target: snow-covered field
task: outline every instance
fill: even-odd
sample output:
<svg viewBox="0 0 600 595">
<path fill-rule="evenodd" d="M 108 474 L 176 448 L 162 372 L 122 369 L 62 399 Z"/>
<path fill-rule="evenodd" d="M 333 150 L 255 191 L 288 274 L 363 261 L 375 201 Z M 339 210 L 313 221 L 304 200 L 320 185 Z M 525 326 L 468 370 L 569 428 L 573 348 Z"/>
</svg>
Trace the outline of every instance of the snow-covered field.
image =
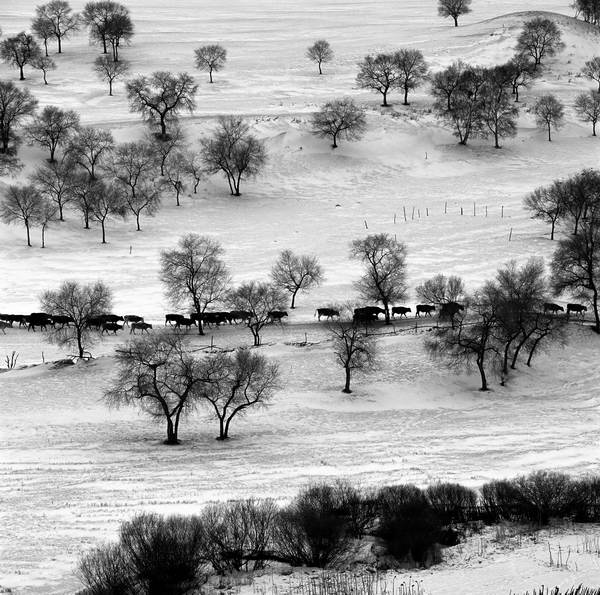
<svg viewBox="0 0 600 595">
<path fill-rule="evenodd" d="M 180 208 L 168 194 L 156 219 L 142 219 L 143 232 L 136 232 L 132 221 L 109 224 L 107 245 L 100 245 L 99 229 L 84 231 L 75 212 L 47 231 L 47 248 L 26 247 L 23 228 L 0 225 L 0 311 L 27 312 L 39 310 L 38 294 L 66 279 L 107 281 L 115 292 L 115 313 L 138 313 L 157 323 L 170 310 L 157 276 L 159 252 L 187 231 L 212 235 L 222 242 L 235 281 L 266 277 L 277 252 L 285 248 L 319 255 L 328 279 L 320 289 L 302 298 L 286 326 L 268 330 L 264 352 L 282 363 L 283 387 L 270 408 L 235 423 L 230 443 L 214 442 L 215 424 L 201 414 L 184 423 L 180 448 L 161 447 L 162 430 L 134 410 L 108 411 L 100 399 L 113 370 L 111 353 L 122 338 L 109 338 L 95 348 L 96 361 L 57 371 L 43 365 L 0 374 L 0 405 L 3 416 L 0 450 L 0 585 L 19 593 L 60 594 L 77 590 L 72 570 L 81 551 L 115 535 L 119 523 L 141 510 L 190 513 L 210 499 L 268 495 L 286 499 L 309 480 L 345 476 L 365 485 L 411 481 L 423 485 L 439 479 L 478 485 L 489 479 L 550 467 L 578 474 L 600 471 L 599 340 L 582 327 L 573 327 L 570 345 L 539 357 L 532 370 L 521 370 L 508 387 L 480 395 L 475 377 L 451 375 L 430 362 L 423 353 L 420 333 L 399 332 L 381 339 L 381 366 L 348 397 L 343 395 L 324 329 L 313 321 L 315 307 L 354 299 L 352 283 L 360 268 L 348 258 L 348 244 L 353 238 L 384 231 L 407 243 L 410 287 L 438 272 L 462 275 L 473 289 L 509 259 L 551 255 L 553 248 L 544 225 L 531 220 L 521 206 L 523 196 L 535 187 L 599 163 L 600 141 L 567 108 L 567 123 L 549 144 L 525 108 L 535 96 L 550 90 L 570 105 L 575 95 L 593 84 L 576 75 L 584 61 L 598 53 L 600 33 L 566 16 L 559 18 L 567 47 L 524 98 L 518 135 L 498 151 L 480 139 L 463 148 L 432 116 L 426 87 L 416 92 L 409 109 L 398 105 L 382 113 L 376 96 L 354 88 L 356 64 L 366 53 L 406 46 L 419 47 L 435 70 L 457 58 L 488 65 L 507 59 L 528 9 L 572 14 L 568 1 L 477 1 L 458 29 L 437 17 L 434 1 L 238 0 L 227 2 L 182 0 L 130 0 L 136 31 L 131 47 L 121 50 L 137 73 L 162 69 L 193 72 L 193 49 L 204 42 L 221 42 L 228 50 L 228 64 L 209 86 L 205 73 L 194 72 L 200 85 L 195 114 L 182 120 L 190 144 L 212 129 L 217 114 L 247 114 L 255 132 L 267 141 L 270 158 L 265 174 L 242 187 L 242 198 L 230 198 L 225 181 L 216 176 L 203 182 L 197 195 L 186 196 Z M 538 550 L 502 548 L 452 560 L 422 577 L 431 594 L 480 593 L 503 595 L 540 584 L 600 583 L 597 555 L 564 569 L 550 568 L 543 543 Z M 141 137 L 145 131 L 136 114 L 129 113 L 121 83 L 110 98 L 89 67 L 97 53 L 82 33 L 67 41 L 45 88 L 34 71 L 24 83 L 44 104 L 55 104 L 79 110 L 83 123 L 110 128 L 118 141 Z M 362 142 L 341 144 L 335 152 L 309 132 L 310 114 L 321 102 L 348 94 L 369 107 L 369 130 Z M 14 349 L 24 365 L 65 355 L 36 335 L 10 328 L 0 339 L 0 364 Z M 0 0 L 0 25 L 5 36 L 27 27 L 37 1 Z M 328 38 L 337 56 L 320 78 L 304 57 L 304 49 L 318 37 Z M 240 328 L 214 331 L 218 345 L 249 344 L 250 334 Z M 38 148 L 22 147 L 26 174 L 46 156 Z M 17 80 L 16 72 L 0 64 L 0 79 Z M 293 346 L 306 336 L 312 347 Z"/>
</svg>

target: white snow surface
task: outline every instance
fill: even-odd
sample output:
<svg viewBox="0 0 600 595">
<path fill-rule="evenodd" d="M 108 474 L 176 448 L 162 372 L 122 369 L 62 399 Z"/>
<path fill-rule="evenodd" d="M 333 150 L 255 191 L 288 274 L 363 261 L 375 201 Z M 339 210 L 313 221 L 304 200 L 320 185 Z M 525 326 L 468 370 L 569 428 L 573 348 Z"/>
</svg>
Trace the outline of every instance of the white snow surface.
<svg viewBox="0 0 600 595">
<path fill-rule="evenodd" d="M 114 371 L 112 352 L 126 337 L 110 337 L 94 347 L 95 361 L 57 370 L 43 364 L 0 374 L 0 405 L 3 416 L 0 447 L 0 586 L 31 595 L 73 593 L 79 584 L 72 571 L 81 552 L 116 536 L 119 523 L 140 511 L 195 513 L 206 501 L 267 495 L 286 501 L 306 482 L 345 477 L 362 485 L 449 480 L 477 486 L 488 480 L 550 467 L 579 475 L 599 472 L 600 373 L 598 339 L 582 326 L 572 326 L 570 344 L 539 356 L 531 369 L 521 369 L 506 387 L 479 394 L 476 376 L 453 375 L 428 360 L 421 345 L 429 324 L 403 323 L 380 341 L 380 364 L 368 377 L 356 379 L 352 396 L 341 395 L 341 371 L 335 369 L 326 331 L 313 318 L 315 307 L 357 299 L 352 285 L 361 268 L 347 257 L 349 241 L 369 233 L 388 232 L 407 243 L 410 288 L 435 273 L 458 274 L 474 289 L 508 260 L 553 254 L 545 224 L 531 220 L 521 206 L 524 195 L 536 187 L 599 163 L 600 148 L 589 127 L 577 121 L 570 106 L 576 94 L 593 86 L 577 74 L 583 62 L 597 53 L 600 33 L 571 17 L 569 2 L 533 0 L 529 2 L 477 0 L 458 28 L 437 17 L 434 2 L 407 0 L 341 1 L 238 0 L 229 2 L 182 0 L 129 0 L 137 35 L 122 52 L 136 74 L 160 69 L 193 72 L 200 86 L 194 115 L 181 118 L 190 144 L 211 130 L 218 114 L 246 114 L 255 133 L 266 140 L 270 158 L 264 175 L 243 185 L 241 198 L 229 197 L 225 181 L 217 175 L 202 182 L 198 194 L 186 194 L 179 209 L 167 192 L 158 216 L 142 219 L 143 232 L 135 232 L 132 220 L 108 225 L 108 245 L 100 245 L 99 229 L 83 230 L 78 215 L 69 209 L 66 222 L 48 229 L 46 249 L 40 249 L 37 229 L 32 248 L 26 248 L 23 228 L 0 223 L 0 311 L 26 313 L 39 310 L 38 294 L 66 279 L 107 281 L 115 292 L 114 312 L 140 314 L 159 326 L 169 307 L 158 279 L 158 254 L 186 232 L 208 233 L 222 242 L 235 281 L 266 277 L 278 252 L 285 248 L 319 255 L 328 278 L 321 288 L 302 297 L 286 325 L 266 330 L 264 353 L 280 362 L 284 386 L 269 407 L 234 423 L 230 442 L 215 442 L 215 424 L 204 411 L 183 422 L 179 448 L 161 446 L 163 428 L 132 409 L 107 410 L 101 396 Z M 416 92 L 408 109 L 392 94 L 393 109 L 381 111 L 378 97 L 355 88 L 356 63 L 367 53 L 407 46 L 420 48 L 435 70 L 458 58 L 489 65 L 508 58 L 523 20 L 535 14 L 524 10 L 551 12 L 563 29 L 566 47 L 524 97 L 518 136 L 496 151 L 483 139 L 462 148 L 432 114 L 426 86 Z M 543 584 L 600 584 L 598 557 L 582 555 L 567 569 L 547 565 L 547 543 L 575 546 L 583 530 L 598 536 L 598 527 L 539 537 L 541 542 L 517 548 L 480 548 L 474 541 L 449 553 L 444 565 L 418 575 L 430 594 L 502 594 Z M 41 102 L 79 110 L 83 123 L 110 129 L 119 142 L 143 136 L 145 128 L 129 110 L 121 82 L 111 98 L 89 67 L 98 53 L 82 32 L 67 41 L 45 88 L 36 72 L 27 70 L 25 83 Z M 310 115 L 321 102 L 346 94 L 368 107 L 368 132 L 361 142 L 342 143 L 336 151 L 310 133 Z M 67 355 L 36 334 L 10 328 L 0 339 L 0 360 L 15 350 L 21 364 L 38 364 Z M 567 103 L 567 121 L 549 144 L 526 109 L 538 95 L 552 91 Z M 193 66 L 193 48 L 207 42 L 220 42 L 228 49 L 228 63 L 212 85 Z M 37 1 L 0 0 L 0 23 L 5 37 L 28 27 Z M 304 56 L 305 48 L 318 37 L 328 38 L 337 56 L 320 78 Z M 217 345 L 249 344 L 249 331 L 238 327 L 213 330 Z M 46 157 L 41 150 L 24 145 L 20 152 L 26 164 L 21 180 Z M 17 80 L 16 72 L 0 64 L 0 78 Z M 310 346 L 292 345 L 308 339 Z"/>
</svg>

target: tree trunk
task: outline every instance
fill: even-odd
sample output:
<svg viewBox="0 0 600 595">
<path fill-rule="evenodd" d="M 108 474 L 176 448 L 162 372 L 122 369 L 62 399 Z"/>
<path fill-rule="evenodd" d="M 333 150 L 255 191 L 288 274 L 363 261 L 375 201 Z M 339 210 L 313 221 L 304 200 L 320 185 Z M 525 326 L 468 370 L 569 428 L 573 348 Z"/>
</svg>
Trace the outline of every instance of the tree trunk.
<svg viewBox="0 0 600 595">
<path fill-rule="evenodd" d="M 103 51 L 103 54 L 107 54 L 108 53 L 107 48 L 106 35 L 104 34 L 102 34 Z"/>
<path fill-rule="evenodd" d="M 112 96 L 112 79 L 109 79 L 109 96 Z"/>
<path fill-rule="evenodd" d="M 56 145 L 52 144 L 50 148 L 50 163 L 54 163 L 55 161 L 55 157 Z"/>
<path fill-rule="evenodd" d="M 351 370 L 349 367 L 345 367 L 345 385 L 343 390 L 341 391 L 344 393 L 350 394 L 352 392 L 350 388 L 351 376 Z"/>
<path fill-rule="evenodd" d="M 526 364 L 529 368 L 531 365 L 531 363 L 533 355 L 538 345 L 541 340 L 545 335 L 540 335 L 534 342 L 529 353 L 529 355 Z"/>
<path fill-rule="evenodd" d="M 41 248 L 45 248 L 45 225 L 42 225 L 41 230 Z"/>
<path fill-rule="evenodd" d="M 103 220 L 101 221 L 102 235 L 102 244 L 106 244 L 105 233 L 105 221 Z"/>
<path fill-rule="evenodd" d="M 180 202 L 179 198 L 180 194 L 180 188 L 178 184 L 175 185 L 176 195 L 176 206 L 180 207 Z"/>
<path fill-rule="evenodd" d="M 551 223 L 551 241 L 555 240 L 554 239 L 555 229 L 555 225 L 556 221 L 554 218 Z"/>
<path fill-rule="evenodd" d="M 597 288 L 595 286 L 593 292 L 592 304 L 594 312 L 595 321 L 595 325 L 594 330 L 596 333 L 600 334 L 600 314 L 598 300 L 599 297 Z"/>
<path fill-rule="evenodd" d="M 225 440 L 227 437 L 227 433 L 226 431 L 224 422 L 224 418 L 219 416 L 219 435 L 217 439 L 218 440 Z"/>
<path fill-rule="evenodd" d="M 174 427 L 171 417 L 167 417 L 167 438 L 164 442 L 164 444 L 169 445 L 175 445 L 179 444 L 177 437 L 177 433 Z"/>
<path fill-rule="evenodd" d="M 387 90 L 386 90 L 382 92 L 383 96 L 383 102 L 382 107 L 388 107 L 387 98 Z"/>
<path fill-rule="evenodd" d="M 84 356 L 84 350 L 82 342 L 82 336 L 81 327 L 77 325 L 77 332 L 76 330 L 77 338 L 77 344 L 79 356 L 79 358 L 83 358 Z"/>
<path fill-rule="evenodd" d="M 212 71 L 213 71 L 212 67 L 209 67 L 209 83 L 213 84 Z"/>
<path fill-rule="evenodd" d="M 47 85 L 48 85 L 47 78 L 47 74 L 45 70 L 43 70 L 43 76 L 44 84 Z"/>
<path fill-rule="evenodd" d="M 551 142 L 551 126 L 549 122 L 548 125 L 548 141 Z"/>
<path fill-rule="evenodd" d="M 499 144 L 499 137 L 498 132 L 496 129 L 494 132 L 495 147 L 496 149 L 500 149 L 501 148 Z"/>
<path fill-rule="evenodd" d="M 334 149 L 338 147 L 337 142 L 337 133 L 334 133 L 332 137 L 333 142 L 332 147 Z"/>
<path fill-rule="evenodd" d="M 254 341 L 254 345 L 255 347 L 260 346 L 260 339 L 259 330 L 253 327 L 250 327 L 251 333 L 252 331 Z"/>
<path fill-rule="evenodd" d="M 27 235 L 27 243 L 28 247 L 31 247 L 30 234 L 30 227 L 28 222 L 25 222 L 26 229 Z"/>
<path fill-rule="evenodd" d="M 89 214 L 86 209 L 86 211 L 84 211 L 84 229 L 90 229 L 89 224 Z"/>
<path fill-rule="evenodd" d="M 19 65 L 20 73 L 20 81 L 25 80 L 23 68 L 23 65 Z"/>
<path fill-rule="evenodd" d="M 320 60 L 318 63 L 319 71 L 319 75 L 322 75 L 321 62 Z"/>
<path fill-rule="evenodd" d="M 45 57 L 47 57 L 49 56 L 48 49 L 48 40 L 46 39 L 44 39 Z"/>
<path fill-rule="evenodd" d="M 63 206 L 62 202 L 59 201 L 58 203 L 59 213 L 59 219 L 62 223 L 64 221 L 63 214 Z"/>
<path fill-rule="evenodd" d="M 457 16 L 453 16 L 454 22 L 454 26 L 457 27 L 458 27 L 458 18 Z"/>
<path fill-rule="evenodd" d="M 62 41 L 61 36 L 57 36 L 58 48 L 58 53 L 61 54 L 62 52 Z"/>
<path fill-rule="evenodd" d="M 295 309 L 295 299 L 297 294 L 299 290 L 299 288 L 297 288 L 292 294 L 291 306 L 290 307 L 291 309 Z"/>
<path fill-rule="evenodd" d="M 197 194 L 197 189 L 200 182 L 201 181 L 200 178 L 195 178 L 195 181 L 193 189 L 193 193 L 196 194 Z"/>
<path fill-rule="evenodd" d="M 136 231 L 141 231 L 140 222 L 140 211 L 139 211 L 135 213 L 136 217 L 136 224 L 137 228 Z"/>
<path fill-rule="evenodd" d="M 161 137 L 163 140 L 166 139 L 166 129 L 165 114 L 160 114 Z M 162 165 L 161 168 L 161 175 L 164 175 L 162 169 Z"/>
<path fill-rule="evenodd" d="M 409 105 L 408 98 L 408 88 L 406 85 L 404 88 L 404 105 L 407 106 Z"/>
<path fill-rule="evenodd" d="M 595 120 L 592 122 L 593 126 L 593 136 L 596 136 L 596 122 Z"/>
<path fill-rule="evenodd" d="M 484 365 L 483 356 L 478 356 L 477 361 L 477 366 L 480 374 L 481 380 L 481 384 L 480 391 L 488 391 L 487 377 L 485 372 Z"/>
</svg>

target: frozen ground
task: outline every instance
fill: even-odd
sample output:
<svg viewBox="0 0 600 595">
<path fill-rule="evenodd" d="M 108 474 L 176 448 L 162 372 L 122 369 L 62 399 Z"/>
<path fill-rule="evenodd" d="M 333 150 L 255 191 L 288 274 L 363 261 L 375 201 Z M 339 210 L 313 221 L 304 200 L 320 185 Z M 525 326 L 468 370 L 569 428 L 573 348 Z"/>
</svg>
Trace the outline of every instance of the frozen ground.
<svg viewBox="0 0 600 595">
<path fill-rule="evenodd" d="M 267 331 L 265 353 L 280 360 L 285 384 L 270 408 L 235 424 L 231 442 L 216 443 L 214 425 L 201 415 L 184 423 L 181 448 L 161 447 L 162 431 L 134 410 L 108 411 L 99 399 L 112 373 L 111 351 L 120 339 L 110 338 L 96 348 L 97 361 L 61 371 L 42 366 L 0 374 L 0 406 L 5 416 L 0 447 L 0 585 L 24 594 L 71 594 L 78 585 L 71 573 L 80 551 L 114 535 L 119 523 L 140 510 L 192 512 L 209 499 L 269 495 L 286 499 L 308 480 L 347 476 L 366 486 L 401 480 L 425 484 L 440 478 L 478 485 L 486 480 L 549 467 L 580 474 L 600 471 L 598 338 L 575 326 L 570 346 L 540 357 L 531 370 L 521 371 L 510 386 L 485 395 L 476 392 L 477 378 L 450 375 L 428 361 L 421 349 L 421 336 L 404 332 L 382 339 L 380 367 L 348 397 L 339 392 L 341 376 L 333 367 L 326 334 L 312 319 L 317 305 L 354 299 L 352 282 L 360 269 L 347 258 L 350 239 L 383 230 L 408 243 L 410 287 L 437 272 L 461 274 L 473 289 L 509 259 L 551 255 L 553 248 L 544 225 L 530 220 L 521 207 L 523 195 L 537 186 L 599 163 L 599 141 L 568 111 L 567 123 L 549 144 L 524 109 L 518 135 L 497 152 L 484 140 L 462 148 L 431 116 L 425 88 L 416 94 L 411 107 L 381 112 L 375 96 L 353 88 L 357 62 L 365 53 L 408 45 L 421 48 L 435 69 L 458 57 L 488 65 L 507 58 L 525 14 L 522 2 L 479 0 L 458 30 L 436 17 L 434 7 L 420 1 L 334 2 L 203 2 L 201 12 L 193 0 L 129 1 L 137 34 L 131 47 L 122 49 L 137 73 L 161 69 L 193 71 L 193 49 L 203 42 L 220 41 L 229 51 L 228 65 L 211 87 L 199 72 L 198 110 L 183 123 L 191 143 L 212 128 L 216 113 L 247 113 L 256 133 L 266 139 L 271 158 L 265 175 L 245 185 L 241 199 L 229 198 L 224 179 L 210 178 L 178 208 L 167 194 L 158 217 L 142 220 L 143 232 L 136 233 L 132 222 L 114 222 L 108 229 L 109 245 L 101 246 L 98 229 L 84 231 L 76 214 L 69 211 L 67 223 L 49 229 L 46 250 L 24 246 L 24 229 L 0 225 L 0 310 L 26 313 L 38 309 L 38 293 L 69 277 L 84 281 L 102 278 L 114 288 L 116 313 L 138 313 L 157 323 L 169 309 L 157 278 L 159 252 L 185 232 L 210 233 L 222 242 L 235 280 L 266 277 L 276 254 L 284 247 L 318 254 L 327 274 L 326 284 L 300 301 L 287 326 Z M 561 571 L 546 565 L 543 544 L 539 549 L 455 558 L 423 578 L 433 595 L 471 592 L 507 595 L 510 588 L 531 588 L 537 584 L 591 582 L 600 572 L 593 557 Z M 33 72 L 26 83 L 42 102 L 77 108 L 84 122 L 110 128 L 120 142 L 143 135 L 137 116 L 128 112 L 121 84 L 111 99 L 89 69 L 96 53 L 82 34 L 69 41 L 47 88 Z M 567 48 L 524 99 L 526 104 L 541 92 L 553 91 L 568 103 L 591 83 L 575 75 L 585 60 L 597 53 L 599 35 L 581 23 L 561 17 Z M 369 130 L 362 142 L 341 145 L 335 152 L 309 132 L 310 113 L 322 102 L 347 93 L 369 106 Z M 0 336 L 0 363 L 14 349 L 23 365 L 64 356 L 37 335 L 14 329 Z M 25 28 L 37 1 L 0 0 L 0 23 L 5 36 Z M 303 57 L 304 48 L 317 37 L 328 38 L 337 57 L 320 78 Z M 248 343 L 249 335 L 240 328 L 214 332 L 217 344 Z M 573 14 L 567 2 L 531 1 L 526 8 Z M 28 169 L 45 157 L 40 150 L 23 147 Z M 1 65 L 0 78 L 16 79 L 15 72 Z M 306 338 L 316 345 L 300 348 L 289 344 Z"/>
</svg>

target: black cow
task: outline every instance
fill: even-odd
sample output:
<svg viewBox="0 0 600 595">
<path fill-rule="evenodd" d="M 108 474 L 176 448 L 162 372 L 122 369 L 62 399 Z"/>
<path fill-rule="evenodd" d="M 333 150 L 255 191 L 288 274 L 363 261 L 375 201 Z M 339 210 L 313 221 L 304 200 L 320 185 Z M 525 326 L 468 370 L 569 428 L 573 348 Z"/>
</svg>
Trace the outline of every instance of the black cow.
<svg viewBox="0 0 600 595">
<path fill-rule="evenodd" d="M 288 315 L 287 311 L 269 311 L 268 316 L 271 322 L 280 322 L 282 325 L 282 320 L 283 318 L 288 316 Z"/>
<path fill-rule="evenodd" d="M 218 326 L 229 321 L 229 312 L 206 312 L 202 314 L 201 318 L 204 323 L 208 325 L 214 325 Z M 194 319 L 193 314 L 190 318 Z"/>
<path fill-rule="evenodd" d="M 319 315 L 318 316 L 318 320 L 320 321 L 321 317 L 325 316 L 328 321 L 334 317 L 340 317 L 340 313 L 338 310 L 330 308 L 318 308 L 315 312 L 315 316 Z"/>
<path fill-rule="evenodd" d="M 88 317 L 86 320 L 86 327 L 91 328 L 93 328 L 97 330 L 100 330 L 102 326 L 105 321 L 102 316 L 95 316 L 93 317 Z"/>
<path fill-rule="evenodd" d="M 101 334 L 112 332 L 116 335 L 117 331 L 121 330 L 123 329 L 123 325 L 119 324 L 116 322 L 103 322 L 101 328 Z"/>
<path fill-rule="evenodd" d="M 10 323 L 6 322 L 7 321 L 0 320 L 0 329 L 4 335 L 6 334 L 5 329 L 11 327 Z"/>
<path fill-rule="evenodd" d="M 253 313 L 246 311 L 237 311 L 235 310 L 228 313 L 228 320 L 230 324 L 240 322 L 244 322 L 250 319 Z"/>
<path fill-rule="evenodd" d="M 459 312 L 464 310 L 464 306 L 456 302 L 450 301 L 451 302 L 442 303 L 440 308 L 439 317 L 442 318 L 449 318 L 453 319 Z"/>
<path fill-rule="evenodd" d="M 411 312 L 411 308 L 409 307 L 397 306 L 393 307 L 392 308 L 392 317 L 396 316 L 395 315 L 395 314 L 399 314 L 401 316 L 407 317 L 407 313 Z"/>
<path fill-rule="evenodd" d="M 367 323 L 377 321 L 379 312 L 374 310 L 380 310 L 380 308 L 368 307 L 363 307 L 354 309 L 353 314 L 353 321 L 359 323 L 357 322 Z"/>
<path fill-rule="evenodd" d="M 131 323 L 137 323 L 144 322 L 144 318 L 140 316 L 136 315 L 126 315 L 123 317 L 124 325 L 130 326 L 128 325 Z"/>
<path fill-rule="evenodd" d="M 104 314 L 100 315 L 100 317 L 103 321 L 104 322 L 109 323 L 113 323 L 124 322 L 124 318 L 121 316 L 116 315 L 112 314 Z"/>
<path fill-rule="evenodd" d="M 425 314 L 424 315 L 432 316 L 432 312 L 436 310 L 435 306 L 426 304 L 418 304 L 416 307 L 416 312 L 415 316 L 420 318 L 421 314 Z"/>
<path fill-rule="evenodd" d="M 26 324 L 24 315 L 8 314 L 0 314 L 0 320 L 8 323 L 11 328 L 14 322 L 18 322 L 20 327 Z"/>
<path fill-rule="evenodd" d="M 177 322 L 180 320 L 185 319 L 184 315 L 178 314 L 170 313 L 165 315 L 165 326 L 167 326 L 167 324 L 175 324 L 177 327 Z"/>
<path fill-rule="evenodd" d="M 568 303 L 567 306 L 567 310 L 566 312 L 568 316 L 571 312 L 573 312 L 577 315 L 581 315 L 583 317 L 585 312 L 587 312 L 587 307 L 583 305 L 579 304 L 572 303 Z"/>
<path fill-rule="evenodd" d="M 148 335 L 149 333 L 149 329 L 152 329 L 152 324 L 146 323 L 142 321 L 141 322 L 137 321 L 139 322 L 132 322 L 130 329 L 130 333 L 136 334 L 135 331 L 137 330 L 141 330 L 143 335 L 145 331 Z"/>
<path fill-rule="evenodd" d="M 28 331 L 33 330 L 35 333 L 35 327 L 39 326 L 41 330 L 47 330 L 47 326 L 54 326 L 53 321 L 50 315 L 46 313 L 40 312 L 35 313 L 31 313 L 28 318 L 28 324 L 27 329 Z"/>
<path fill-rule="evenodd" d="M 74 319 L 70 316 L 64 315 L 52 315 L 52 319 L 54 323 L 54 324 L 58 324 L 62 326 L 60 327 L 68 326 L 75 323 Z"/>
<path fill-rule="evenodd" d="M 560 312 L 564 312 L 564 308 L 561 306 L 557 304 L 553 303 L 544 303 L 543 308 L 543 312 L 545 313 L 550 312 L 553 314 L 557 314 L 560 310 Z"/>
<path fill-rule="evenodd" d="M 193 326 L 195 326 L 195 321 L 190 318 L 182 317 L 181 317 L 176 321 L 175 325 L 175 329 L 180 329 L 183 325 L 188 330 Z"/>
</svg>

